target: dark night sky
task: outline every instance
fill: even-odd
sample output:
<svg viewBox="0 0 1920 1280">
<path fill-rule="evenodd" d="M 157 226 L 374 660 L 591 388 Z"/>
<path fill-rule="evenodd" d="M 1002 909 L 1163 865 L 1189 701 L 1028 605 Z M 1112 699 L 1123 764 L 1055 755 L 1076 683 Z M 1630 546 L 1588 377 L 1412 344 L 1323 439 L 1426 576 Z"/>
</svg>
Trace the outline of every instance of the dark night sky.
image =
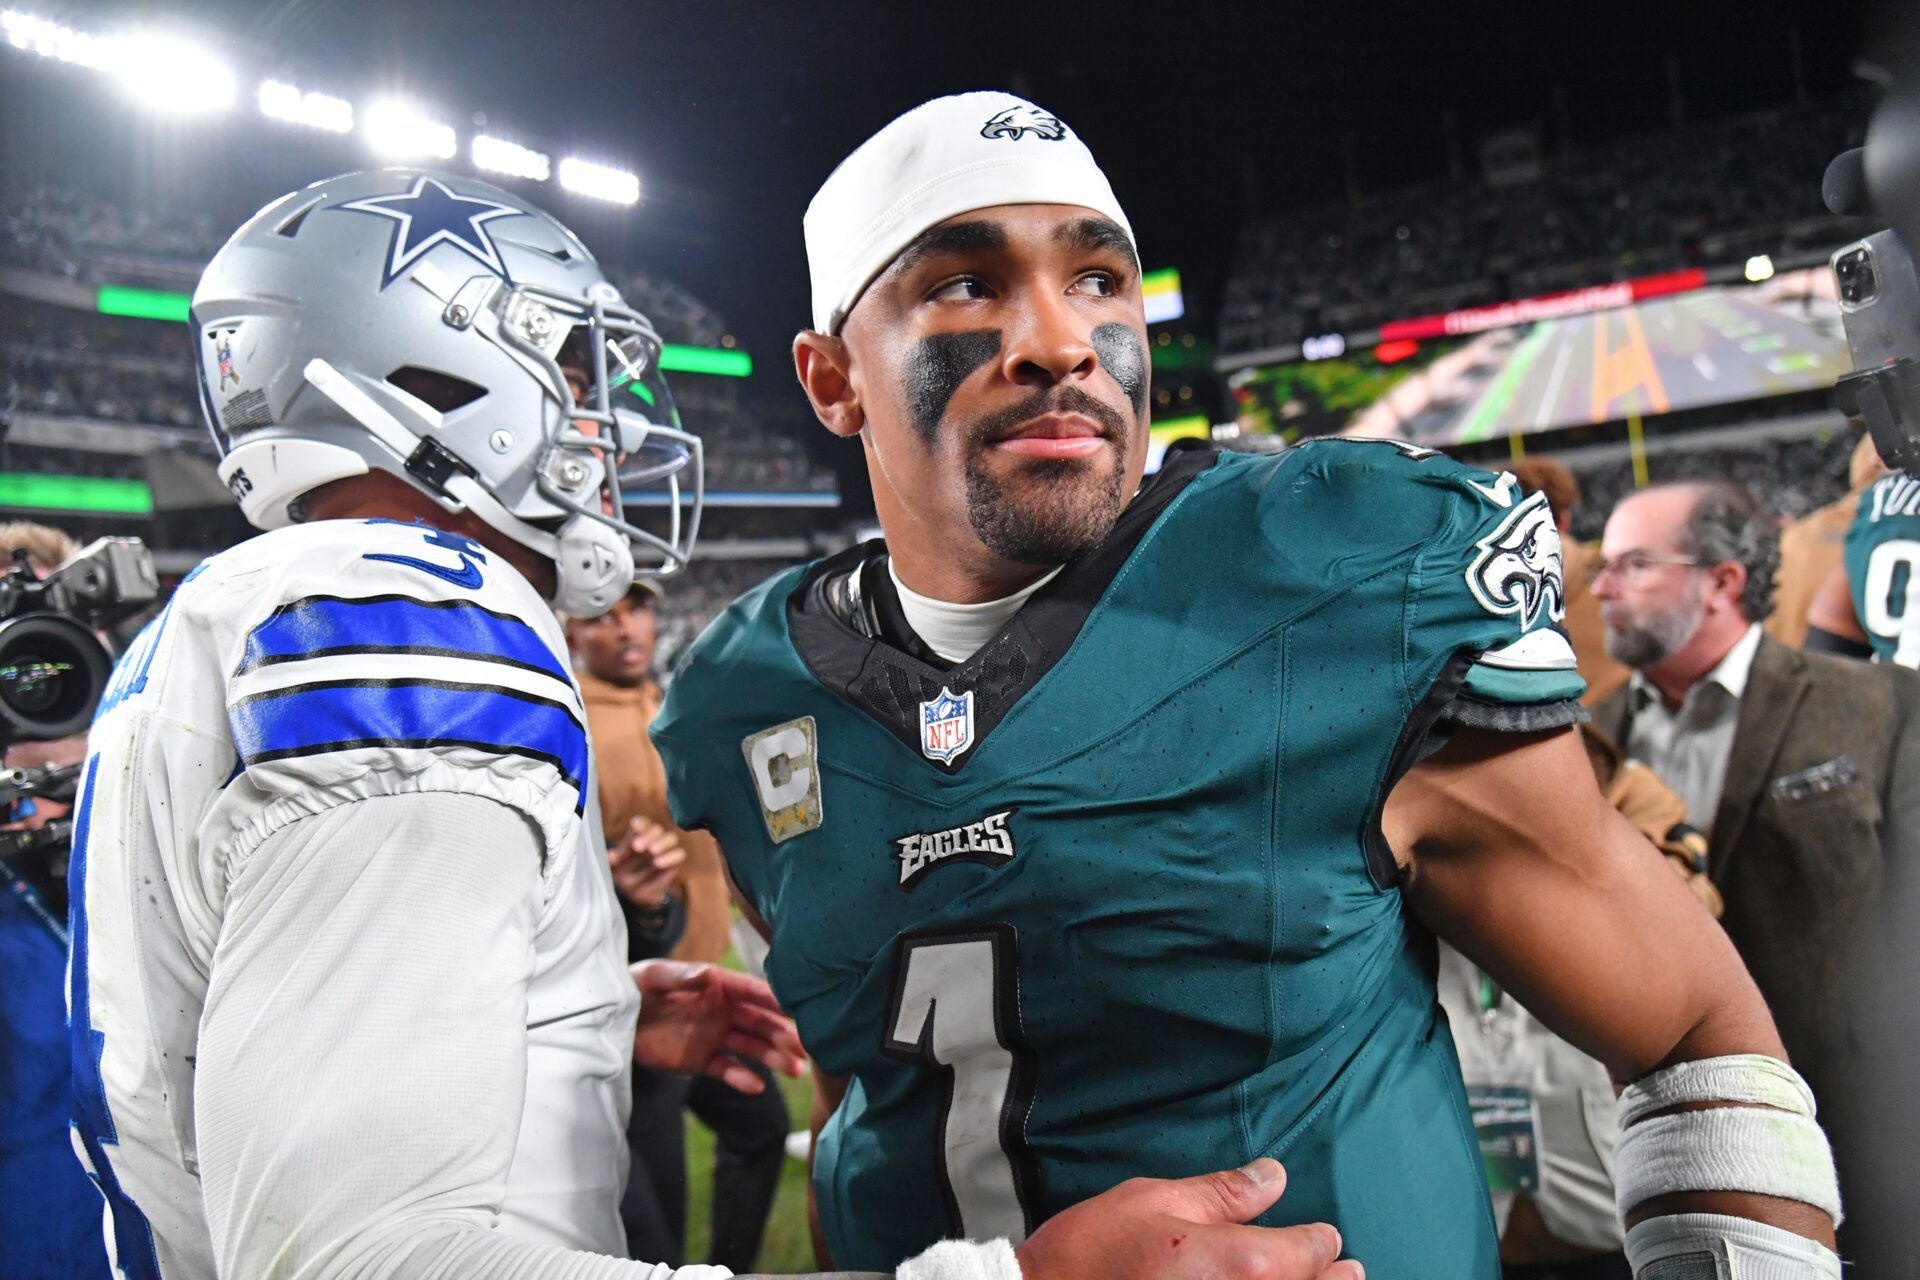
<svg viewBox="0 0 1920 1280">
<path fill-rule="evenodd" d="M 643 176 L 643 203 L 619 214 L 549 188 L 536 196 L 603 253 L 670 277 L 717 307 L 772 375 L 807 307 L 799 217 L 814 188 L 843 154 L 894 114 L 938 93 L 994 86 L 1024 92 L 1074 125 L 1101 158 L 1140 235 L 1146 266 L 1178 265 L 1203 307 L 1218 296 L 1235 233 L 1248 214 L 1342 198 L 1344 135 L 1363 191 L 1446 176 L 1450 110 L 1470 173 L 1483 134 L 1536 121 L 1557 142 L 1556 86 L 1575 149 L 1668 127 L 1670 62 L 1691 120 L 1785 102 L 1794 91 L 1792 31 L 1798 31 L 1805 85 L 1815 94 L 1847 85 L 1865 25 L 1851 3 L 1521 3 L 1083 6 L 711 3 L 510 4 L 489 0 L 159 0 L 117 11 L 177 14 L 184 28 L 225 44 L 240 71 L 244 101 L 228 119 L 245 127 L 155 125 L 103 104 L 89 74 L 0 50 L 8 166 L 107 164 L 124 198 L 179 198 L 183 187 L 236 216 L 296 183 L 370 162 L 353 139 L 307 138 L 251 117 L 251 84 L 272 69 L 363 103 L 379 88 L 403 89 L 469 134 L 474 110 L 557 156 L 572 150 L 627 162 Z M 94 30 L 110 25 L 117 10 L 100 5 L 21 4 L 30 11 Z"/>
</svg>

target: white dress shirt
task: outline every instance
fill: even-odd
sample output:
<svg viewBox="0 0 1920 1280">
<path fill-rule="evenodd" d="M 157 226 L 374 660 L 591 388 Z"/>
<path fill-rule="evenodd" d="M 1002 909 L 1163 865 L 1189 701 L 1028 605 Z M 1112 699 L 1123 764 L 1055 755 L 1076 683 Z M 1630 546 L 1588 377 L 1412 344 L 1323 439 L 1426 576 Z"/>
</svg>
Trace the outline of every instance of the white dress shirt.
<svg viewBox="0 0 1920 1280">
<path fill-rule="evenodd" d="M 1631 717 L 1622 746 L 1628 756 L 1647 765 L 1686 802 L 1689 823 L 1703 831 L 1710 831 L 1722 791 L 1742 699 L 1761 636 L 1761 627 L 1754 623 L 1718 664 L 1688 690 L 1678 711 L 1669 711 L 1656 687 L 1638 670 L 1631 675 L 1628 694 Z"/>
</svg>

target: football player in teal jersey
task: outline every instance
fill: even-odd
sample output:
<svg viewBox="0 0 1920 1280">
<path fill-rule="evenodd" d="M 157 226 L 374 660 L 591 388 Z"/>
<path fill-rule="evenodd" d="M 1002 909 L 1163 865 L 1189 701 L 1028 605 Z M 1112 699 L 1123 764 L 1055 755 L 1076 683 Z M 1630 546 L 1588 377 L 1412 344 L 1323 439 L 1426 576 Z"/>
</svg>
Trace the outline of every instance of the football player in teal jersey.
<svg viewBox="0 0 1920 1280">
<path fill-rule="evenodd" d="M 1909 668 L 1920 668 L 1920 593 L 1913 577 L 1920 566 L 1920 480 L 1902 470 L 1882 476 L 1860 496 L 1857 512 L 1847 534 L 1843 558 L 1816 595 L 1809 614 L 1807 649 L 1890 662 Z"/>
<path fill-rule="evenodd" d="M 1149 375 L 1138 258 L 1124 213 L 1084 145 L 1056 116 L 1003 93 L 941 98 L 901 117 L 842 162 L 807 211 L 815 321 L 794 343 L 798 377 L 824 425 L 865 448 L 885 538 L 778 576 L 735 603 L 692 649 L 655 724 L 677 821 L 717 834 L 743 905 L 770 936 L 769 978 L 821 1070 L 813 1176 L 821 1244 L 835 1266 L 887 1268 L 946 1234 L 1019 1239 L 1056 1213 L 1134 1175 L 1196 1172 L 1267 1154 L 1288 1164 L 1289 1193 L 1263 1222 L 1330 1221 L 1374 1280 L 1493 1280 L 1499 1266 L 1479 1148 L 1433 986 L 1432 934 L 1443 936 L 1625 1085 L 1616 1169 L 1635 1267 L 1728 1265 L 1741 1275 L 1838 1277 L 1832 1159 L 1758 995 L 1723 933 L 1599 794 L 1576 733 L 1578 681 L 1564 637 L 1558 539 L 1545 501 L 1423 449 L 1389 442 L 1319 441 L 1273 456 L 1180 452 L 1143 485 Z"/>
</svg>

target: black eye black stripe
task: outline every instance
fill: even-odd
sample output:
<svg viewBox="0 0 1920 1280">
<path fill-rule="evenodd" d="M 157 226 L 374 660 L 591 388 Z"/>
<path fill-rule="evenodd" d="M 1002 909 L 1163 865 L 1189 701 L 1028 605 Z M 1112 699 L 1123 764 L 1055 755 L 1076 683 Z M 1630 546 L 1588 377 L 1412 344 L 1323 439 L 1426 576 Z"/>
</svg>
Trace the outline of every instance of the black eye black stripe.
<svg viewBox="0 0 1920 1280">
<path fill-rule="evenodd" d="M 907 400 L 914 429 L 927 443 L 932 443 L 952 396 L 965 379 L 999 352 L 1003 335 L 998 329 L 934 335 L 922 340 L 912 353 L 906 375 Z"/>
</svg>

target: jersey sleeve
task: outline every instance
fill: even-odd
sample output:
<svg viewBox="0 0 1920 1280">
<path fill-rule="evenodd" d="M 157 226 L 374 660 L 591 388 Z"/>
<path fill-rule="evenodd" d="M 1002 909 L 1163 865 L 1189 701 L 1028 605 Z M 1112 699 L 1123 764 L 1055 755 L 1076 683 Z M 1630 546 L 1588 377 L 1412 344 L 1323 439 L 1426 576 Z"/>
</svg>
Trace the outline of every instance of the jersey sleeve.
<svg viewBox="0 0 1920 1280">
<path fill-rule="evenodd" d="M 1417 696 L 1445 698 L 1443 719 L 1476 728 L 1528 732 L 1574 724 L 1586 719 L 1577 701 L 1586 688 L 1562 625 L 1567 601 L 1559 534 L 1545 494 L 1522 496 L 1512 474 L 1491 475 L 1435 458 L 1428 484 L 1444 493 L 1439 528 L 1416 559 L 1411 582 L 1408 675 L 1427 690 Z M 1427 673 L 1438 668 L 1441 676 L 1430 684 Z"/>
<path fill-rule="evenodd" d="M 773 918 L 767 852 L 773 845 L 819 826 L 822 813 L 816 731 L 813 718 L 780 711 L 767 697 L 781 682 L 769 653 L 784 643 L 784 603 L 804 571 L 791 569 L 748 592 L 715 619 L 689 651 L 667 690 L 649 733 L 663 763 L 671 817 L 683 829 L 708 831 L 718 842 L 728 879 L 762 920 Z"/>
<path fill-rule="evenodd" d="M 756 914 L 766 920 L 768 908 L 760 849 L 762 832 L 749 825 L 763 810 L 748 781 L 746 766 L 737 743 L 730 758 L 723 743 L 705 732 L 700 707 L 714 692 L 713 682 L 723 678 L 721 671 L 695 658 L 676 678 L 649 733 L 663 763 L 671 817 L 684 830 L 705 832 L 718 842 L 726 877 Z"/>
<path fill-rule="evenodd" d="M 513 814 L 466 794 L 386 796 L 291 823 L 268 836 L 231 885 L 227 937 L 214 963 L 198 1044 L 197 1109 L 208 1226 L 223 1275 L 344 1274 L 391 1280 L 444 1275 L 517 1280 L 706 1280 L 719 1272 L 591 1255 L 503 1232 L 498 1228 L 526 1092 L 527 961 L 538 922 L 534 886 L 538 835 Z"/>
<path fill-rule="evenodd" d="M 214 846 L 240 854 L 280 827 L 348 800 L 407 793 L 454 792 L 491 799 L 523 814 L 542 832 L 548 853 L 569 848 L 583 819 L 590 758 L 584 717 L 557 621 L 524 579 L 470 540 L 422 526 L 388 522 L 338 521 L 283 530 L 245 545 L 246 554 L 196 579 L 187 608 L 218 660 L 235 771 L 208 820 Z"/>
</svg>

